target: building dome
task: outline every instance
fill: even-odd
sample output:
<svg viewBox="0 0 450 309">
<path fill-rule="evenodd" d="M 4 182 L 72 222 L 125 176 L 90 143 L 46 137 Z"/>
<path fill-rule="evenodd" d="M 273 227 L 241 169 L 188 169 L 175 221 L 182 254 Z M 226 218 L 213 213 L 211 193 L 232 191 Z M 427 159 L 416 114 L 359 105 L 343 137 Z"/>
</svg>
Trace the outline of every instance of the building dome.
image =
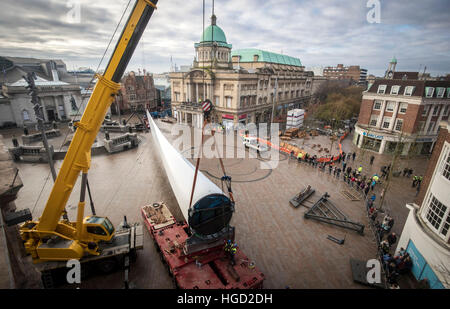
<svg viewBox="0 0 450 309">
<path fill-rule="evenodd" d="M 397 61 L 397 60 L 395 56 L 391 59 L 391 63 L 395 63 L 396 65 Z"/>
<path fill-rule="evenodd" d="M 200 43 L 212 42 L 227 43 L 226 37 L 224 32 L 221 28 L 216 25 L 216 17 L 214 14 L 212 17 L 212 21 L 211 25 L 206 28 L 203 33 L 201 38 Z"/>
</svg>

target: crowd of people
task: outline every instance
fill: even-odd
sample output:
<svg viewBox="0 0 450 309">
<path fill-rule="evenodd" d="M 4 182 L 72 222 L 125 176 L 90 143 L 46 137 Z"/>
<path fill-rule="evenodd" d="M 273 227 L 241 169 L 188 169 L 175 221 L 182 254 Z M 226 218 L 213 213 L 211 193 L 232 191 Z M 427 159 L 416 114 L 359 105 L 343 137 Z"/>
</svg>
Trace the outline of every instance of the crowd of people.
<svg viewBox="0 0 450 309">
<path fill-rule="evenodd" d="M 393 255 L 391 252 L 394 245 L 397 241 L 397 235 L 391 231 L 394 224 L 394 220 L 388 213 L 384 213 L 384 216 L 381 222 L 377 219 L 381 211 L 376 208 L 375 201 L 377 197 L 374 191 L 375 187 L 381 184 L 382 180 L 386 180 L 391 174 L 392 164 L 380 167 L 380 177 L 377 173 L 366 175 L 363 171 L 363 166 L 359 164 L 357 168 L 349 166 L 356 160 L 356 152 L 348 153 L 343 152 L 335 160 L 331 159 L 325 163 L 315 155 L 311 156 L 307 154 L 297 155 L 298 162 L 307 164 L 339 179 L 344 181 L 350 186 L 362 193 L 365 198 L 367 213 L 374 227 L 379 247 L 379 257 L 382 262 L 386 274 L 387 282 L 392 289 L 399 289 L 398 280 L 400 275 L 407 273 L 411 270 L 412 266 L 411 257 L 402 247 L 398 253 Z M 413 187 L 419 186 L 423 176 L 413 176 Z M 413 170 L 406 167 L 403 171 L 403 177 L 411 177 Z M 371 156 L 369 160 L 371 166 L 374 162 L 374 156 Z M 384 189 L 382 189 L 380 195 L 382 199 L 384 193 Z"/>
<path fill-rule="evenodd" d="M 297 157 L 298 162 L 308 164 L 314 168 L 318 168 L 324 172 L 327 172 L 337 178 L 342 180 L 358 191 L 363 192 L 365 197 L 367 197 L 370 191 L 374 191 L 376 185 L 381 183 L 381 178 L 387 178 L 386 174 L 382 174 L 381 177 L 376 174 L 369 176 L 363 173 L 363 168 L 361 164 L 356 168 L 350 167 L 350 162 L 354 162 L 356 157 L 356 152 L 350 153 L 342 152 L 337 158 L 336 160 L 323 161 L 318 159 L 317 155 L 311 156 L 307 153 L 303 154 L 299 153 Z M 371 158 L 371 163 L 373 163 L 373 159 Z"/>
</svg>

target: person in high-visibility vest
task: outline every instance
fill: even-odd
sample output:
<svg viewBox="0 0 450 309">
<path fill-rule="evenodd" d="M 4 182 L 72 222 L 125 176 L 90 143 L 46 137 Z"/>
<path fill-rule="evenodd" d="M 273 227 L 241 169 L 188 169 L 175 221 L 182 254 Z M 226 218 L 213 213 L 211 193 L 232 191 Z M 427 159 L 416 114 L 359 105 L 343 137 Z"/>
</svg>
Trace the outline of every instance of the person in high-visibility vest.
<svg viewBox="0 0 450 309">
<path fill-rule="evenodd" d="M 231 246 L 230 251 L 231 264 L 234 265 L 235 265 L 235 255 L 237 251 L 237 244 L 235 243 Z"/>
<path fill-rule="evenodd" d="M 298 161 L 300 162 L 302 160 L 303 154 L 302 152 L 299 152 L 297 156 Z"/>
<path fill-rule="evenodd" d="M 358 169 L 358 173 L 361 174 L 362 170 L 363 169 L 361 165 L 360 165 Z"/>
</svg>

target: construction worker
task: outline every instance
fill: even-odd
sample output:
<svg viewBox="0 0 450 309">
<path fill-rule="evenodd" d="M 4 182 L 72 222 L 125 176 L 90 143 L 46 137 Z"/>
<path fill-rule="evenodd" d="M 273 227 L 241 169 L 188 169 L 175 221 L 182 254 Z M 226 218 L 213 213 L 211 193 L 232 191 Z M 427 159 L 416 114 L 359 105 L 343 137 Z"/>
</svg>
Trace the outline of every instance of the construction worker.
<svg viewBox="0 0 450 309">
<path fill-rule="evenodd" d="M 360 165 L 357 171 L 358 171 L 358 174 L 361 174 L 362 170 L 363 169 L 361 165 Z"/>
<path fill-rule="evenodd" d="M 412 185 L 412 187 L 415 187 L 418 181 L 418 176 L 416 175 L 414 175 Z"/>
<path fill-rule="evenodd" d="M 230 253 L 231 265 L 235 265 L 235 255 L 237 251 L 237 243 L 235 243 L 231 246 Z"/>
<path fill-rule="evenodd" d="M 301 153 L 300 151 L 297 156 L 298 162 L 301 162 L 303 155 L 302 151 Z"/>
</svg>

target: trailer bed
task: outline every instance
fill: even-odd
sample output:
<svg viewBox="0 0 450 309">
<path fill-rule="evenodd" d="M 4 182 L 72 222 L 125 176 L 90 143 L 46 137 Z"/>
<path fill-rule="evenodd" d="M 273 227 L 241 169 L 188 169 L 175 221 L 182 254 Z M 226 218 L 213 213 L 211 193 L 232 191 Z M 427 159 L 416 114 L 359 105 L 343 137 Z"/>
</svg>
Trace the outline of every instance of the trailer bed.
<svg viewBox="0 0 450 309">
<path fill-rule="evenodd" d="M 261 288 L 264 280 L 264 275 L 257 269 L 252 261 L 238 248 L 235 258 L 236 265 L 231 266 L 229 258 L 226 257 L 223 248 L 223 244 L 218 246 L 188 255 L 184 254 L 184 243 L 188 239 L 189 228 L 187 224 L 176 222 L 167 207 L 161 202 L 162 207 L 157 212 L 149 211 L 149 206 L 145 206 L 141 208 L 141 213 L 146 227 L 153 239 L 156 247 L 160 252 L 162 262 L 167 264 L 169 272 L 177 288 L 186 289 L 244 289 Z"/>
</svg>

